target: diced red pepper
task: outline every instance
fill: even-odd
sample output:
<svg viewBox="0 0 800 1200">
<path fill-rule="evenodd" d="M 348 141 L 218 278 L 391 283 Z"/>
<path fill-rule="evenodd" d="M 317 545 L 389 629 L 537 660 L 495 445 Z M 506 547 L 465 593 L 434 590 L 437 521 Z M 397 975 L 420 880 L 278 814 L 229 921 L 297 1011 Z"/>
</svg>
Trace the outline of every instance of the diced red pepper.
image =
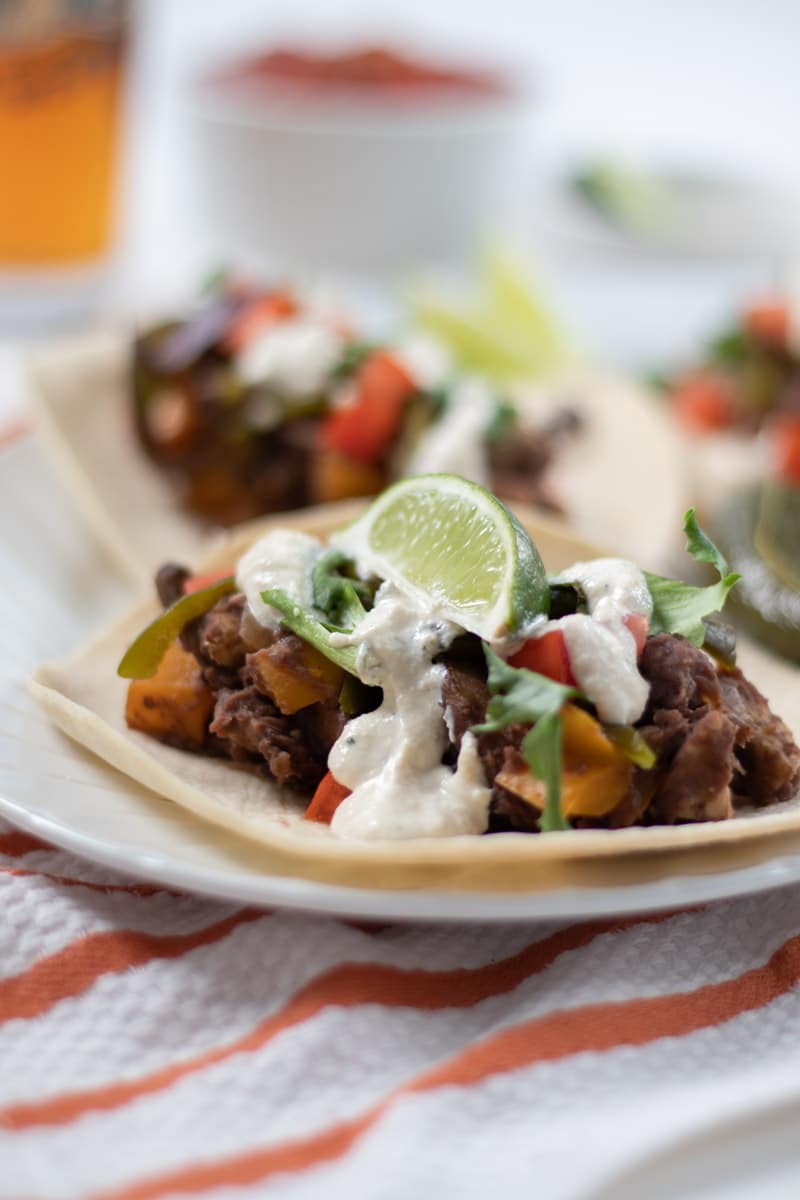
<svg viewBox="0 0 800 1200">
<path fill-rule="evenodd" d="M 785 347 L 788 341 L 790 324 L 790 313 L 787 304 L 778 299 L 771 299 L 752 306 L 744 313 L 744 327 L 754 338 L 768 346 L 779 349 Z"/>
<path fill-rule="evenodd" d="M 221 579 L 226 578 L 232 574 L 230 567 L 199 575 L 189 577 L 184 583 L 183 587 L 184 595 L 198 591 L 207 587 Z"/>
<path fill-rule="evenodd" d="M 418 389 L 414 381 L 394 357 L 384 351 L 377 351 L 369 356 L 358 369 L 354 382 L 354 396 L 351 402 L 333 410 L 326 416 L 321 428 L 321 443 L 323 449 L 336 452 L 361 462 L 375 464 L 384 456 L 399 430 L 405 406 Z"/>
<path fill-rule="evenodd" d="M 529 639 L 508 661 L 511 666 L 528 669 L 543 675 L 557 682 L 575 687 L 576 681 L 572 671 L 568 651 L 563 633 L 560 629 L 553 629 L 537 637 Z"/>
<path fill-rule="evenodd" d="M 257 336 L 270 327 L 297 314 L 299 306 L 295 298 L 287 293 L 276 293 L 271 295 L 261 296 L 247 304 L 238 311 L 227 330 L 223 343 L 225 349 L 232 354 L 239 353 Z"/>
<path fill-rule="evenodd" d="M 349 795 L 351 790 L 338 782 L 329 770 L 319 784 L 305 812 L 305 819 L 330 824 L 334 814 L 340 803 Z"/>
<path fill-rule="evenodd" d="M 695 432 L 705 433 L 730 427 L 735 422 L 735 406 L 731 386 L 726 379 L 711 371 L 700 370 L 686 375 L 677 382 L 673 390 L 672 399 L 675 415 L 684 426 Z"/>
<path fill-rule="evenodd" d="M 784 414 L 776 418 L 770 425 L 770 436 L 773 462 L 776 475 L 782 481 L 792 486 L 800 487 L 800 415 Z"/>
<path fill-rule="evenodd" d="M 648 618 L 642 614 L 634 613 L 628 613 L 623 620 L 623 622 L 633 637 L 636 645 L 637 658 L 641 655 L 647 638 L 648 628 Z"/>
</svg>

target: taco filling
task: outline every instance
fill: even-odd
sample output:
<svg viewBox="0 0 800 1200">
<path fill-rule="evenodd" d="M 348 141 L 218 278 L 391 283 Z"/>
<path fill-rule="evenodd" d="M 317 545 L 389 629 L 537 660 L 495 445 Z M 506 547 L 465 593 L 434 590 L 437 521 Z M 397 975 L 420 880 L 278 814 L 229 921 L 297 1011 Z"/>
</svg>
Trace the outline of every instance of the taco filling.
<svg viewBox="0 0 800 1200">
<path fill-rule="evenodd" d="M 334 835 L 349 839 L 402 838 L 715 821 L 792 798 L 800 782 L 800 753 L 786 725 L 735 665 L 735 637 L 715 616 L 737 579 L 690 513 L 686 517 L 687 548 L 720 575 L 716 583 L 700 588 L 652 575 L 623 559 L 585 561 L 548 579 L 535 547 L 519 525 L 488 493 L 451 477 L 437 476 L 396 485 L 326 546 L 308 533 L 273 529 L 240 559 L 231 575 L 194 581 L 186 567 L 162 566 L 155 581 L 165 610 L 131 646 L 119 668 L 131 681 L 125 714 L 129 727 L 191 752 L 226 758 L 307 798 L 307 819 L 328 822 Z M 485 573 L 476 584 L 468 547 L 448 557 L 458 533 L 447 524 L 445 497 L 461 488 L 476 498 L 474 529 L 497 521 L 482 549 Z M 427 486 L 442 518 L 414 534 L 414 501 Z M 414 557 L 379 542 L 387 529 L 416 543 Z"/>
<path fill-rule="evenodd" d="M 420 337 L 392 347 L 359 340 L 342 320 L 287 289 L 264 291 L 238 281 L 221 279 L 211 297 L 190 317 L 152 327 L 135 340 L 131 386 L 136 433 L 144 454 L 164 472 L 183 508 L 201 518 L 226 526 L 267 513 L 375 494 L 400 475 L 444 471 L 467 475 L 506 499 L 562 511 L 548 474 L 563 445 L 579 432 L 582 418 L 566 403 L 545 420 L 533 422 L 481 375 L 456 373 L 444 348 Z"/>
</svg>

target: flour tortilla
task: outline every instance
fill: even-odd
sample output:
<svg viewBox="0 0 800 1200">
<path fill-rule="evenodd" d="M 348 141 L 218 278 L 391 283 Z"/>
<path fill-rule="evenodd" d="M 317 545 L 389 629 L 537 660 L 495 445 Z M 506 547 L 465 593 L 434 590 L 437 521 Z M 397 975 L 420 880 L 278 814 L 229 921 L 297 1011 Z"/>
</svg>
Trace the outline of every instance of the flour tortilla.
<svg viewBox="0 0 800 1200">
<path fill-rule="evenodd" d="M 155 599 L 147 601 L 71 657 L 41 666 L 31 683 L 32 692 L 63 731 L 121 771 L 200 817 L 244 836 L 262 848 L 264 871 L 353 886 L 390 889 L 533 891 L 573 885 L 615 886 L 655 880 L 665 875 L 731 869 L 765 860 L 778 853 L 800 852 L 800 799 L 723 823 L 611 831 L 577 831 L 534 836 L 519 833 L 392 842 L 353 843 L 337 839 L 325 825 L 303 821 L 304 800 L 223 761 L 173 749 L 125 726 L 124 711 L 127 682 L 117 677 L 115 668 L 124 650 L 159 609 Z M 252 524 L 219 544 L 205 561 L 192 564 L 200 573 L 228 566 L 266 529 L 289 524 L 323 537 L 359 512 L 360 504 L 348 503 Z M 741 664 L 797 734 L 800 730 L 800 672 L 754 647 L 742 645 Z M 523 512 L 522 517 L 552 573 L 598 552 L 553 523 Z"/>
<path fill-rule="evenodd" d="M 207 543 L 212 527 L 181 509 L 163 473 L 147 459 L 138 442 L 133 423 L 130 377 L 130 333 L 106 332 L 64 342 L 37 357 L 31 371 L 31 395 L 45 445 L 86 520 L 117 569 L 139 587 L 147 586 L 160 562 L 181 557 L 196 561 Z M 567 522 L 588 540 L 654 570 L 665 570 L 680 542 L 681 517 L 688 503 L 681 456 L 674 430 L 657 403 L 636 384 L 596 370 L 574 372 L 542 388 L 520 387 L 514 398 L 536 420 L 543 420 L 567 404 L 582 416 L 585 428 L 575 437 L 564 440 L 552 472 L 553 491 L 564 504 Z M 640 520 L 642 496 L 647 496 L 647 520 Z"/>
</svg>

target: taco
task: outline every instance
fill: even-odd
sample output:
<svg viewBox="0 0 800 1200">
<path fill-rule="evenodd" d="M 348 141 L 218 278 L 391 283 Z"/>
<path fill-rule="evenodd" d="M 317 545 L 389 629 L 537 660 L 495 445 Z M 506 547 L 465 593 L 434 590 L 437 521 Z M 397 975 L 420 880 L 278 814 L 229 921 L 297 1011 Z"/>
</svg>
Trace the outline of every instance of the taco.
<svg viewBox="0 0 800 1200">
<path fill-rule="evenodd" d="M 506 889 L 540 884 L 554 869 L 563 883 L 574 866 L 666 851 L 721 847 L 800 831 L 800 752 L 788 727 L 737 666 L 732 632 L 713 618 L 736 579 L 689 514 L 687 543 L 695 556 L 718 567 L 719 582 L 701 589 L 651 575 L 620 559 L 586 559 L 586 549 L 545 524 L 526 521 L 553 573 L 547 576 L 538 549 L 524 528 L 488 493 L 455 477 L 435 476 L 398 483 L 343 529 L 344 512 L 318 511 L 254 538 L 253 530 L 218 552 L 211 582 L 168 564 L 157 575 L 164 610 L 142 631 L 148 609 L 140 609 L 76 656 L 40 669 L 32 688 L 64 731 L 136 779 L 203 817 L 262 842 L 269 868 L 386 887 L 425 884 Z M 475 542 L 484 571 L 476 585 Z"/>
<path fill-rule="evenodd" d="M 212 527 L 221 528 L 261 515 L 375 494 L 392 480 L 408 475 L 444 470 L 468 476 L 505 499 L 561 515 L 587 536 L 634 558 L 648 553 L 651 565 L 666 557 L 685 499 L 670 424 L 636 387 L 595 370 L 555 374 L 523 389 L 474 371 L 457 371 L 449 354 L 429 338 L 377 343 L 359 339 L 340 317 L 287 289 L 264 291 L 229 281 L 188 316 L 153 326 L 136 338 L 95 337 L 45 354 L 32 372 L 40 428 L 86 516 L 119 566 L 134 579 L 145 581 L 167 557 L 197 558 Z M 646 540 L 626 517 L 645 483 L 651 491 L 652 511 Z"/>
</svg>

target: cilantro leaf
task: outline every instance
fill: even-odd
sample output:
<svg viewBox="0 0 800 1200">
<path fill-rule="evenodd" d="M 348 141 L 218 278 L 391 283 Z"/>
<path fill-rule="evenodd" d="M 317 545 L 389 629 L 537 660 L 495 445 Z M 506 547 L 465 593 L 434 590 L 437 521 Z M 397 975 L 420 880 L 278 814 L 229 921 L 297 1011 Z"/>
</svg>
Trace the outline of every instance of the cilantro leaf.
<svg viewBox="0 0 800 1200">
<path fill-rule="evenodd" d="M 314 566 L 312 575 L 313 605 L 328 618 L 326 623 L 346 631 L 350 630 L 366 615 L 363 603 L 370 595 L 369 587 L 363 581 L 349 578 L 339 570 L 351 561 L 345 553 L 337 549 L 331 549 L 321 555 Z"/>
<path fill-rule="evenodd" d="M 653 603 L 653 612 L 649 628 L 650 636 L 660 633 L 680 634 L 697 646 L 702 646 L 705 639 L 704 617 L 722 610 L 731 589 L 742 576 L 730 571 L 725 558 L 713 542 L 697 523 L 694 509 L 689 509 L 684 520 L 684 531 L 687 536 L 686 550 L 699 562 L 710 564 L 719 572 L 720 580 L 704 588 L 644 572 Z"/>
<path fill-rule="evenodd" d="M 489 671 L 488 682 L 491 697 L 487 710 L 488 721 L 473 728 L 475 732 L 492 732 L 516 723 L 532 724 L 522 743 L 522 752 L 533 774 L 545 784 L 546 800 L 540 823 L 543 832 L 570 828 L 561 813 L 561 778 L 562 768 L 560 711 L 567 700 L 580 694 L 575 688 L 557 683 L 542 675 L 523 668 L 513 668 L 497 656 L 488 646 L 483 647 Z"/>
</svg>

